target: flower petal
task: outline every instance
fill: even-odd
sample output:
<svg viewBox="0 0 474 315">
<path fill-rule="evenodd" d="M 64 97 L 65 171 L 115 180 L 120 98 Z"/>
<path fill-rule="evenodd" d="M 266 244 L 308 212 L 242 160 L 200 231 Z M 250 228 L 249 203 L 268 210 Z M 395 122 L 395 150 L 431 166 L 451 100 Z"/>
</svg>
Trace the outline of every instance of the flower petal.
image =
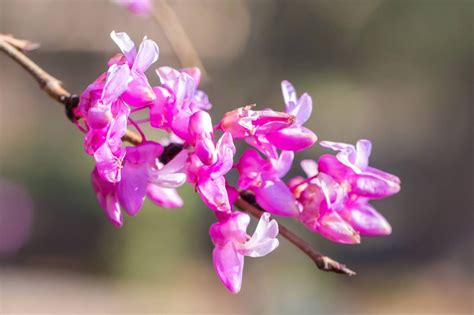
<svg viewBox="0 0 474 315">
<path fill-rule="evenodd" d="M 176 190 L 177 189 L 171 188 L 166 188 L 159 186 L 155 184 L 148 184 L 147 189 L 147 195 L 150 200 L 156 204 L 162 207 L 169 208 L 179 208 L 183 206 L 183 201 Z"/>
<path fill-rule="evenodd" d="M 132 67 L 132 71 L 140 73 L 144 73 L 150 66 L 152 64 L 158 60 L 159 54 L 159 48 L 157 44 L 152 40 L 148 39 L 145 37 L 140 45 L 139 49 Z"/>
<path fill-rule="evenodd" d="M 238 253 L 234 246 L 232 242 L 227 242 L 227 244 L 223 246 L 217 246 L 213 251 L 213 262 L 215 270 L 219 278 L 224 285 L 230 292 L 234 293 L 238 293 L 241 288 L 243 271 L 244 263 L 244 256 Z"/>
<path fill-rule="evenodd" d="M 270 213 L 263 213 L 260 219 L 256 229 L 253 235 L 242 247 L 239 251 L 242 255 L 253 257 L 261 257 L 266 255 L 271 252 L 279 246 L 279 242 L 276 238 L 278 234 L 278 223 L 274 220 L 270 220 Z"/>
<path fill-rule="evenodd" d="M 357 231 L 362 235 L 369 236 L 376 236 L 387 235 L 391 234 L 392 229 L 390 225 L 387 220 L 370 205 L 366 202 L 359 202 L 347 206 L 340 211 L 340 215 Z"/>
<path fill-rule="evenodd" d="M 212 179 L 209 177 L 202 178 L 201 176 L 198 180 L 198 184 L 197 188 L 200 195 L 204 203 L 210 208 L 215 211 L 231 212 L 231 207 L 227 193 L 225 180 L 226 179 L 222 176 Z"/>
<path fill-rule="evenodd" d="M 148 181 L 148 166 L 144 164 L 138 165 L 134 165 L 126 162 L 122 170 L 122 178 L 118 185 L 118 195 L 120 202 L 127 214 L 132 216 L 137 214 L 143 205 L 147 189 Z"/>
<path fill-rule="evenodd" d="M 296 151 L 300 151 L 308 148 L 314 144 L 317 140 L 317 136 L 310 130 L 304 127 L 292 127 L 283 129 L 270 133 L 266 135 L 267 139 L 277 148 L 283 150 Z"/>
<path fill-rule="evenodd" d="M 127 88 L 128 82 L 130 78 L 130 70 L 128 65 L 120 65 L 114 64 L 109 68 L 104 88 L 102 93 L 101 100 L 102 104 L 109 104 L 113 101 L 117 99 Z"/>
<path fill-rule="evenodd" d="M 360 235 L 345 221 L 334 211 L 328 211 L 318 220 L 317 231 L 323 236 L 335 242 L 346 244 L 356 244 L 360 243 Z"/>
<path fill-rule="evenodd" d="M 112 39 L 117 45 L 119 47 L 123 54 L 126 58 L 129 65 L 132 65 L 134 61 L 136 54 L 136 50 L 134 42 L 130 38 L 127 33 L 123 32 L 116 33 L 115 31 L 112 31 L 110 35 Z"/>
<path fill-rule="evenodd" d="M 296 91 L 293 85 L 288 81 L 285 80 L 281 82 L 281 86 L 282 92 L 286 107 L 286 112 L 289 113 L 293 110 L 297 103 L 297 98 Z"/>
<path fill-rule="evenodd" d="M 253 190 L 256 196 L 256 200 L 261 207 L 272 214 L 284 216 L 297 216 L 299 212 L 294 195 L 293 195 L 288 187 L 285 183 L 278 179 L 271 180 L 266 180 L 261 187 L 255 187 Z"/>
<path fill-rule="evenodd" d="M 300 164 L 303 170 L 306 174 L 308 178 L 316 176 L 318 173 L 318 164 L 316 161 L 307 159 L 301 161 Z"/>
</svg>

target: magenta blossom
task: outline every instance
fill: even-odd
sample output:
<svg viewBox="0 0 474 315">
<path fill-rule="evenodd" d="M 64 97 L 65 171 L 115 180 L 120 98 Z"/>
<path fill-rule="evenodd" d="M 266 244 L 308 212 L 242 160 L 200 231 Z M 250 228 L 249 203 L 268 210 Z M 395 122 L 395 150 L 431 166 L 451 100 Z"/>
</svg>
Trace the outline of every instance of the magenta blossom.
<svg viewBox="0 0 474 315">
<path fill-rule="evenodd" d="M 184 184 L 186 177 L 184 170 L 187 158 L 187 151 L 181 152 L 168 163 L 165 166 L 158 161 L 158 157 L 162 154 L 163 150 L 162 145 L 149 141 L 136 146 L 126 148 L 126 154 L 121 165 L 122 170 L 121 175 L 121 180 L 117 183 L 112 183 L 104 178 L 99 171 L 99 163 L 92 173 L 92 179 L 93 187 L 99 202 L 110 221 L 117 227 L 121 227 L 123 223 L 121 208 L 125 210 L 127 214 L 132 216 L 137 214 L 140 210 L 147 195 L 154 203 L 160 206 L 171 208 L 181 207 L 184 204 L 174 188 Z"/>
<path fill-rule="evenodd" d="M 295 120 L 291 126 L 267 134 L 266 136 L 269 141 L 270 142 L 279 149 L 284 150 L 300 151 L 306 149 L 314 144 L 317 140 L 317 136 L 312 131 L 302 125 L 310 118 L 312 110 L 312 98 L 306 92 L 298 99 L 296 95 L 296 91 L 291 83 L 287 81 L 283 81 L 281 85 L 285 103 L 285 112 L 295 117 Z"/>
<path fill-rule="evenodd" d="M 205 93 L 197 89 L 200 78 L 200 71 L 196 68 L 192 68 L 182 69 L 179 71 L 169 67 L 162 67 L 156 70 L 162 85 L 154 88 L 156 99 L 150 107 L 150 123 L 152 127 L 165 129 L 172 132 L 185 141 L 189 141 L 189 119 L 195 113 L 202 110 L 208 110 L 212 106 Z"/>
<path fill-rule="evenodd" d="M 126 132 L 127 121 L 130 111 L 128 107 L 120 97 L 127 87 L 127 82 L 129 74 L 129 70 L 127 66 L 121 65 L 112 65 L 109 69 L 106 76 L 102 75 L 86 89 L 86 91 L 81 95 L 79 104 L 78 111 L 83 118 L 87 129 L 84 142 L 85 146 L 85 150 L 88 154 L 93 155 L 96 162 L 99 175 L 111 182 L 116 182 L 120 181 L 120 177 L 121 161 L 124 155 L 121 138 Z"/>
<path fill-rule="evenodd" d="M 344 220 L 336 209 L 335 203 L 338 209 L 343 206 L 344 190 L 331 177 L 323 173 L 318 174 L 313 172 L 316 168 L 311 166 L 310 162 L 316 163 L 306 159 L 304 167 L 310 180 L 306 181 L 298 180 L 301 182 L 293 186 L 293 191 L 301 206 L 301 211 L 298 218 L 307 228 L 335 242 L 349 244 L 355 244 L 360 243 L 360 237 L 358 232 L 349 223 Z"/>
<path fill-rule="evenodd" d="M 354 190 L 353 183 L 358 183 L 357 174 L 350 168 L 329 155 L 323 155 L 318 164 L 310 160 L 302 160 L 302 166 L 308 176 L 308 180 L 294 180 L 293 191 L 301 204 L 302 210 L 299 219 L 310 229 L 334 241 L 342 243 L 360 243 L 359 235 L 368 236 L 387 235 L 391 233 L 391 227 L 385 218 L 381 215 L 368 203 L 367 192 L 363 189 L 363 194 L 359 194 L 361 190 L 357 188 Z M 367 159 L 360 155 L 367 157 L 370 152 L 370 141 L 358 141 L 358 153 L 348 154 L 342 154 L 341 159 L 348 163 L 355 163 L 356 171 L 361 172 L 367 169 Z M 385 191 L 384 187 L 391 186 L 381 182 L 382 189 L 374 188 L 369 191 Z M 380 198 L 382 194 L 371 194 L 372 198 Z M 392 174 L 383 177 L 391 179 Z M 376 173 L 381 174 L 381 170 Z M 335 146 L 339 144 L 330 144 Z"/>
<path fill-rule="evenodd" d="M 119 5 L 124 7 L 128 10 L 134 14 L 141 16 L 151 15 L 153 9 L 152 0 L 112 0 Z"/>
<path fill-rule="evenodd" d="M 218 127 L 223 131 L 231 133 L 234 139 L 241 139 L 265 134 L 291 126 L 296 118 L 289 114 L 274 111 L 269 109 L 256 111 L 251 109 L 254 106 L 245 106 L 226 113 L 219 124 Z"/>
<path fill-rule="evenodd" d="M 123 219 L 120 205 L 117 194 L 117 189 L 116 184 L 105 180 L 99 174 L 95 167 L 91 174 L 91 180 L 93 189 L 95 193 L 100 206 L 102 208 L 108 219 L 115 227 L 120 228 L 123 224 Z"/>
<path fill-rule="evenodd" d="M 199 158 L 204 165 L 210 165 L 215 163 L 217 158 L 217 153 L 216 148 L 214 144 L 214 135 L 212 123 L 210 115 L 204 111 L 198 111 L 190 117 L 188 130 L 190 137 L 191 145 L 193 145 L 195 149 L 195 153 Z"/>
<path fill-rule="evenodd" d="M 213 261 L 216 272 L 219 278 L 228 290 L 233 293 L 238 293 L 241 288 L 244 263 L 244 256 L 255 257 L 261 257 L 266 255 L 278 247 L 279 243 L 277 238 L 278 232 L 278 223 L 274 220 L 270 220 L 270 214 L 263 212 L 252 238 L 246 232 L 251 218 L 246 214 L 241 212 L 234 212 L 225 216 L 216 223 L 212 224 L 209 231 L 210 236 L 215 247 L 213 253 Z"/>
<path fill-rule="evenodd" d="M 126 148 L 126 154 L 122 171 L 122 179 L 118 184 L 118 196 L 121 204 L 126 212 L 130 215 L 136 215 L 140 209 L 146 196 L 159 205 L 171 207 L 175 206 L 179 206 L 183 203 L 173 189 L 185 183 L 186 179 L 185 168 L 187 157 L 187 152 L 183 151 L 167 164 L 163 165 L 158 161 L 158 157 L 162 154 L 163 148 L 160 144 L 149 141 L 136 146 Z"/>
<path fill-rule="evenodd" d="M 216 146 L 216 162 L 211 165 L 204 165 L 196 154 L 191 154 L 188 166 L 188 181 L 196 185 L 197 190 L 205 204 L 214 211 L 225 212 L 231 212 L 231 206 L 226 187 L 226 181 L 224 175 L 228 173 L 232 168 L 233 164 L 233 157 L 235 153 L 235 148 L 232 137 L 229 133 L 224 133 L 217 143 Z"/>
<path fill-rule="evenodd" d="M 359 140 L 355 147 L 349 144 L 324 141 L 320 143 L 322 146 L 330 148 L 339 152 L 336 157 L 329 155 L 322 155 L 318 163 L 318 167 L 319 171 L 330 175 L 338 181 L 347 183 L 350 187 L 350 192 L 359 196 L 374 199 L 378 199 L 390 196 L 399 192 L 400 188 L 400 179 L 393 175 L 368 166 L 368 161 L 371 151 L 371 142 L 368 140 Z"/>
<path fill-rule="evenodd" d="M 283 151 L 277 159 L 264 160 L 255 150 L 247 149 L 241 157 L 237 166 L 237 169 L 240 175 L 238 185 L 240 189 L 246 189 L 251 191 L 255 194 L 256 200 L 265 210 L 275 215 L 288 216 L 298 216 L 299 210 L 295 198 L 289 188 L 281 179 L 290 169 L 294 156 L 293 152 L 289 151 Z"/>
<path fill-rule="evenodd" d="M 123 100 L 130 106 L 139 107 L 145 106 L 151 104 L 156 98 L 155 94 L 148 81 L 145 75 L 145 71 L 155 62 L 158 60 L 159 54 L 159 47 L 155 42 L 145 37 L 142 42 L 137 52 L 135 45 L 128 35 L 123 32 L 117 33 L 113 30 L 110 35 L 110 36 L 121 50 L 123 55 L 119 58 L 115 57 L 109 61 L 109 65 L 117 63 L 120 64 L 127 64 L 130 70 L 130 76 L 128 79 L 128 86 L 122 96 Z"/>
</svg>

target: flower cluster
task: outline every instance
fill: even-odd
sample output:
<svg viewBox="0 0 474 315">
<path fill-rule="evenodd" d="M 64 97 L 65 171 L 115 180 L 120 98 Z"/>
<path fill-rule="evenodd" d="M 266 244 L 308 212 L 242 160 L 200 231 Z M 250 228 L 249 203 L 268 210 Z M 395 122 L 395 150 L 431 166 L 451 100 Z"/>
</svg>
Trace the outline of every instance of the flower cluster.
<svg viewBox="0 0 474 315">
<path fill-rule="evenodd" d="M 295 152 L 307 149 L 316 143 L 318 137 L 304 126 L 312 114 L 312 98 L 306 93 L 298 98 L 294 88 L 288 81 L 281 82 L 285 107 L 282 112 L 269 109 L 258 110 L 249 105 L 226 113 L 215 126 L 208 112 L 212 106 L 206 93 L 199 90 L 200 72 L 197 68 L 176 69 L 161 66 L 156 71 L 160 85 L 151 86 L 145 72 L 158 59 L 159 51 L 156 43 L 145 37 L 138 49 L 126 33 L 111 32 L 111 37 L 122 52 L 109 59 L 107 71 L 101 75 L 82 93 L 76 115 L 82 119 L 81 129 L 85 134 L 84 149 L 96 161 L 92 175 L 92 185 L 98 200 L 108 219 L 117 227 L 123 226 L 122 208 L 130 217 L 139 213 L 146 197 L 159 206 L 170 208 L 181 207 L 184 203 L 175 189 L 187 182 L 192 184 L 204 203 L 214 212 L 217 222 L 211 225 L 209 232 L 214 245 L 213 262 L 217 275 L 225 286 L 233 293 L 240 291 L 245 256 L 260 257 L 272 252 L 278 245 L 278 223 L 270 218 L 270 214 L 295 218 L 311 230 L 338 243 L 359 243 L 361 235 L 385 235 L 391 233 L 390 225 L 367 201 L 396 194 L 401 186 L 397 177 L 368 166 L 371 144 L 368 140 L 360 140 L 355 147 L 347 144 L 324 141 L 320 145 L 338 151 L 337 155 L 324 154 L 318 161 L 304 160 L 301 164 L 308 178 L 296 177 L 286 182 L 283 177 L 291 170 Z M 232 208 L 241 191 L 254 194 L 257 203 L 265 210 L 252 237 L 246 233 L 251 217 Z M 155 141 L 147 139 L 140 126 L 144 124 L 167 132 L 168 138 Z M 134 146 L 125 146 L 121 140 L 130 125 L 141 134 L 142 141 Z M 234 141 L 242 140 L 252 147 L 245 150 L 236 163 Z M 234 168 L 240 175 L 235 188 L 226 181 L 226 174 Z M 179 143 L 180 151 L 170 156 L 165 156 L 165 143 Z M 137 114 L 146 115 L 145 119 L 136 119 Z M 217 141 L 216 132 L 221 134 Z"/>
</svg>

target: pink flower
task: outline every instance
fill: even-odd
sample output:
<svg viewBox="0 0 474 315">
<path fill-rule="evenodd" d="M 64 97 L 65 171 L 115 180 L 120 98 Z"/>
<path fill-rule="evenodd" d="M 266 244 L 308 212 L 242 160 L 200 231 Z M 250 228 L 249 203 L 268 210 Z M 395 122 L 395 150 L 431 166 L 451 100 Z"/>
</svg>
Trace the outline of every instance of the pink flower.
<svg viewBox="0 0 474 315">
<path fill-rule="evenodd" d="M 212 123 L 210 115 L 206 112 L 202 111 L 198 111 L 190 117 L 188 129 L 190 137 L 191 145 L 193 145 L 195 149 L 195 153 L 199 158 L 205 165 L 210 165 L 215 163 L 217 158 L 217 154 L 216 149 L 214 143 L 214 135 Z"/>
<path fill-rule="evenodd" d="M 98 200 L 99 204 L 103 210 L 109 220 L 115 227 L 120 228 L 123 224 L 123 219 L 119 202 L 117 192 L 116 184 L 105 180 L 99 174 L 95 167 L 91 174 L 92 186 Z"/>
<path fill-rule="evenodd" d="M 129 68 L 124 65 L 112 65 L 109 69 L 106 75 L 102 75 L 86 89 L 81 96 L 78 111 L 84 119 L 87 128 L 87 132 L 84 140 L 85 150 L 88 154 L 93 155 L 97 165 L 98 174 L 110 182 L 116 182 L 120 181 L 120 177 L 121 161 L 124 155 L 121 138 L 126 133 L 127 120 L 130 113 L 128 106 L 124 103 L 120 97 L 127 87 L 127 83 L 129 75 Z"/>
<path fill-rule="evenodd" d="M 269 109 L 256 111 L 251 109 L 253 106 L 246 106 L 226 113 L 219 124 L 218 127 L 223 131 L 231 133 L 234 139 L 241 139 L 258 135 L 262 135 L 285 128 L 293 124 L 295 117 L 289 114 L 274 111 Z"/>
<path fill-rule="evenodd" d="M 278 223 L 274 220 L 270 220 L 270 214 L 266 213 L 262 214 L 256 229 L 251 238 L 246 232 L 250 219 L 247 214 L 240 212 L 234 212 L 230 214 L 223 215 L 219 222 L 211 225 L 209 232 L 212 241 L 215 246 L 213 253 L 213 261 L 216 272 L 219 278 L 228 290 L 233 293 L 238 293 L 241 288 L 244 263 L 244 256 L 255 257 L 261 257 L 266 255 L 278 247 L 279 243 L 276 237 L 278 234 Z"/>
<path fill-rule="evenodd" d="M 128 35 L 125 32 L 117 33 L 113 30 L 110 35 L 112 39 L 122 51 L 123 57 L 119 58 L 116 57 L 112 58 L 109 64 L 124 64 L 128 65 L 130 72 L 130 76 L 128 79 L 128 86 L 122 96 L 123 100 L 130 106 L 140 107 L 148 105 L 156 99 L 155 94 L 148 81 L 145 75 L 145 71 L 155 62 L 156 62 L 159 56 L 159 47 L 155 42 L 145 37 L 140 45 L 137 53 L 135 45 Z"/>
<path fill-rule="evenodd" d="M 299 218 L 308 228 L 334 241 L 342 243 L 360 243 L 360 235 L 368 236 L 387 235 L 391 233 L 391 227 L 385 218 L 381 215 L 368 203 L 369 199 L 387 197 L 399 191 L 400 180 L 395 176 L 367 166 L 372 144 L 367 140 L 359 140 L 356 147 L 347 144 L 330 142 L 322 142 L 322 145 L 340 151 L 336 157 L 327 154 L 322 156 L 318 163 L 307 159 L 301 163 L 309 179 L 304 182 L 300 180 L 295 181 L 294 192 L 302 206 L 302 211 Z"/>
<path fill-rule="evenodd" d="M 151 15 L 153 9 L 152 0 L 112 0 L 116 3 L 124 7 L 128 10 L 134 14 L 141 16 Z"/>
<path fill-rule="evenodd" d="M 200 79 L 200 71 L 196 68 L 189 68 L 178 70 L 168 67 L 162 67 L 157 70 L 162 86 L 154 88 L 156 99 L 150 107 L 150 123 L 152 127 L 170 130 L 185 141 L 189 141 L 189 118 L 195 113 L 202 110 L 208 110 L 212 106 L 205 93 L 197 89 Z"/>
<path fill-rule="evenodd" d="M 99 163 L 94 169 L 92 173 L 92 184 L 101 208 L 102 207 L 108 218 L 116 227 L 121 227 L 123 223 L 121 208 L 125 210 L 127 214 L 132 216 L 137 214 L 140 210 L 147 195 L 154 203 L 160 206 L 170 208 L 182 207 L 183 202 L 174 188 L 183 185 L 186 179 L 185 168 L 188 155 L 187 151 L 182 151 L 168 163 L 165 166 L 158 161 L 158 157 L 162 154 L 163 150 L 162 145 L 149 141 L 133 147 L 127 147 L 124 154 L 123 163 L 121 160 L 120 167 L 122 168 L 120 181 L 116 182 L 111 182 L 104 177 L 99 170 Z"/>
<path fill-rule="evenodd" d="M 301 151 L 311 146 L 317 141 L 317 136 L 310 130 L 304 127 L 303 124 L 310 118 L 312 110 L 312 99 L 306 92 L 298 99 L 296 95 L 296 91 L 291 83 L 287 81 L 283 81 L 281 84 L 283 94 L 285 102 L 285 112 L 295 117 L 296 118 L 292 125 L 287 128 L 282 129 L 266 134 L 266 138 L 277 148 L 282 150 Z"/>
<path fill-rule="evenodd" d="M 205 204 L 214 211 L 225 212 L 231 212 L 231 206 L 226 187 L 226 181 L 224 175 L 228 173 L 232 168 L 233 164 L 233 157 L 235 153 L 235 148 L 232 137 L 230 133 L 224 133 L 217 143 L 216 146 L 216 162 L 211 165 L 204 165 L 196 154 L 191 154 L 188 169 L 188 180 L 196 185 L 196 188 L 202 199 Z"/>
<path fill-rule="evenodd" d="M 291 166 L 294 155 L 292 151 L 283 151 L 277 159 L 264 160 L 255 150 L 247 149 L 241 157 L 237 166 L 237 169 L 240 175 L 238 182 L 239 188 L 249 190 L 255 193 L 256 200 L 260 206 L 272 214 L 284 216 L 298 216 L 299 212 L 296 200 L 294 196 L 288 187 L 281 179 L 287 173 Z"/>
<path fill-rule="evenodd" d="M 346 182 L 350 187 L 351 192 L 359 196 L 373 199 L 377 199 L 387 197 L 400 192 L 400 179 L 393 175 L 368 166 L 368 161 L 371 151 L 371 142 L 368 140 L 359 140 L 355 146 L 348 144 L 325 141 L 321 142 L 322 146 L 330 148 L 339 152 L 336 157 L 329 155 L 322 155 L 318 163 L 318 167 L 319 171 L 330 175 L 340 182 Z"/>
<path fill-rule="evenodd" d="M 301 211 L 298 218 L 307 228 L 314 232 L 316 232 L 333 241 L 346 244 L 355 244 L 360 243 L 360 237 L 358 232 L 347 222 L 341 216 L 337 210 L 344 206 L 343 199 L 345 196 L 341 187 L 328 175 L 321 173 L 316 176 L 308 174 L 308 178 L 314 178 L 303 186 L 305 187 L 298 193 L 298 200 L 301 205 Z"/>
<path fill-rule="evenodd" d="M 119 200 L 125 211 L 130 215 L 136 215 L 142 207 L 146 195 L 153 201 L 159 205 L 164 206 L 179 206 L 183 203 L 173 189 L 180 186 L 186 182 L 185 166 L 187 159 L 187 151 L 182 151 L 172 160 L 164 166 L 158 161 L 158 157 L 162 154 L 163 148 L 160 144 L 149 141 L 136 146 L 126 148 L 126 154 L 122 171 L 122 180 L 117 184 Z"/>
</svg>

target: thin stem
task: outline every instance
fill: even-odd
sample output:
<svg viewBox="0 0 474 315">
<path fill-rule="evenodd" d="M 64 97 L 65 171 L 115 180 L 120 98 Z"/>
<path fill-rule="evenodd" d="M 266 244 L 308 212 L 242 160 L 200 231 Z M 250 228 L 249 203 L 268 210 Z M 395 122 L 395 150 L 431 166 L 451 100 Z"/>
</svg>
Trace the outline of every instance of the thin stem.
<svg viewBox="0 0 474 315">
<path fill-rule="evenodd" d="M 140 125 L 141 124 L 147 123 L 151 120 L 149 118 L 145 118 L 143 119 L 136 119 L 134 120 L 136 124 Z"/>
<path fill-rule="evenodd" d="M 328 271 L 337 273 L 344 274 L 351 276 L 355 275 L 356 273 L 348 268 L 344 265 L 336 261 L 321 253 L 313 248 L 309 244 L 294 233 L 290 230 L 280 223 L 278 223 L 279 229 L 279 234 L 285 238 L 290 242 L 297 247 L 302 251 L 309 257 L 314 261 L 318 268 L 324 271 Z M 246 200 L 241 197 L 246 194 L 241 194 L 241 196 L 234 204 L 235 206 L 259 219 L 263 212 L 263 211 L 254 206 Z"/>
<path fill-rule="evenodd" d="M 135 122 L 132 118 L 128 118 L 128 120 L 133 127 L 134 125 L 134 127 L 140 135 L 144 142 L 145 140 L 146 142 L 146 137 L 144 133 L 138 124 L 138 123 Z"/>
<path fill-rule="evenodd" d="M 52 76 L 40 67 L 20 51 L 21 47 L 17 47 L 11 44 L 11 35 L 8 40 L 0 33 L 0 50 L 4 52 L 25 69 L 39 83 L 41 88 L 51 97 L 66 107 L 66 112 L 71 121 L 76 123 L 79 118 L 74 116 L 74 108 L 79 104 L 79 98 L 71 94 L 62 87 L 61 81 Z M 310 257 L 315 262 L 319 269 L 349 275 L 356 275 L 353 271 L 341 264 L 322 254 L 314 249 L 307 243 L 281 224 L 279 224 L 280 234 Z M 242 192 L 240 198 L 235 202 L 235 206 L 252 215 L 259 218 L 263 212 L 257 204 L 253 205 L 247 199 L 248 193 Z M 142 135 L 127 129 L 126 133 L 121 139 L 135 145 L 140 144 L 145 139 L 143 133 Z M 182 145 L 172 143 L 164 148 L 167 153 L 162 156 L 168 156 L 170 159 L 182 150 Z M 161 160 L 162 163 L 167 163 L 169 160 Z"/>
<path fill-rule="evenodd" d="M 155 22 L 160 26 L 173 49 L 180 62 L 183 67 L 198 67 L 201 71 L 203 80 L 208 80 L 209 76 L 195 48 L 175 12 L 172 7 L 168 4 L 166 0 L 160 0 L 156 2 L 156 8 L 153 13 L 152 16 Z"/>
</svg>

